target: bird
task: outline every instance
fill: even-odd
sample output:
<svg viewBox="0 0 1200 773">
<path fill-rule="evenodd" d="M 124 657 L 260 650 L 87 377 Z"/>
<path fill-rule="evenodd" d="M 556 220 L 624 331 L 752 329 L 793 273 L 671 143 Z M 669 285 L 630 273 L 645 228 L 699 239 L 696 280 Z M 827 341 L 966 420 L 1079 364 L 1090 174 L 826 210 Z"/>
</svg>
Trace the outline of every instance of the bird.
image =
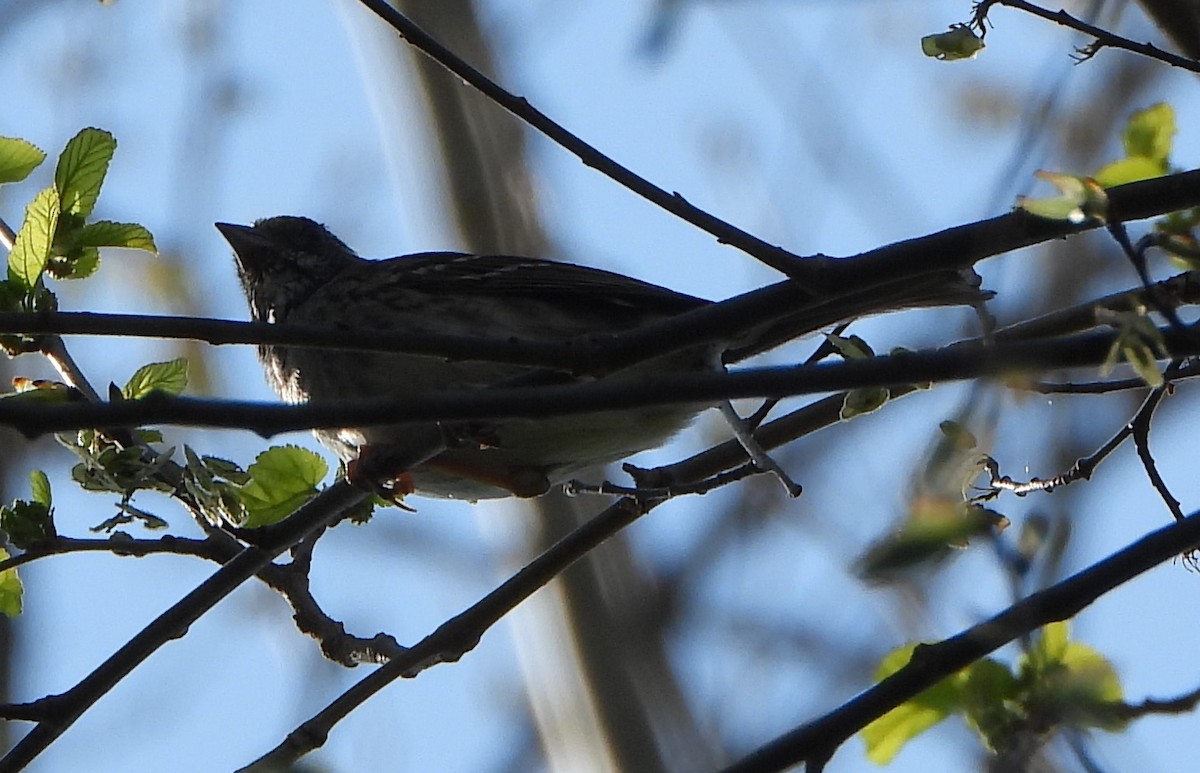
<svg viewBox="0 0 1200 773">
<path fill-rule="evenodd" d="M 713 302 L 609 271 L 539 258 L 447 252 L 426 252 L 379 260 L 363 259 L 324 226 L 306 217 L 285 215 L 256 220 L 253 225 L 215 224 L 233 249 L 238 276 L 253 320 L 266 323 L 315 325 L 368 334 L 373 330 L 558 341 L 593 333 L 616 334 L 704 307 Z M 684 403 L 535 418 L 508 418 L 446 427 L 452 440 L 442 452 L 405 472 L 403 493 L 467 500 L 538 496 L 588 470 L 664 444 L 710 404 Z M 514 383 L 543 369 L 525 365 L 469 360 L 454 361 L 427 355 L 354 351 L 264 344 L 257 351 L 269 384 L 284 402 L 298 404 L 404 396 L 450 390 L 473 390 Z M 402 441 L 412 424 L 314 429 L 315 437 L 349 466 Z M 630 373 L 679 373 L 717 371 L 722 367 L 720 347 L 706 344 L 690 346 L 630 367 Z M 962 286 L 953 280 L 944 291 L 911 293 L 899 305 L 972 302 L 979 297 L 978 282 L 969 278 Z M 785 338 L 775 325 L 758 332 L 765 349 Z M 814 329 L 811 319 L 798 325 L 801 333 Z"/>
</svg>

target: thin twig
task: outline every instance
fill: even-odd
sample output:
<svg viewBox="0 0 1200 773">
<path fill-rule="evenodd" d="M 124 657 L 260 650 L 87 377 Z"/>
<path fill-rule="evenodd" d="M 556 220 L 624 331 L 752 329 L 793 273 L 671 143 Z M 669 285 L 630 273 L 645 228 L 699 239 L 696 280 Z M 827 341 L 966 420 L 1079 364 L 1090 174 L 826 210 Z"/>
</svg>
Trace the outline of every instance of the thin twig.
<svg viewBox="0 0 1200 773">
<path fill-rule="evenodd" d="M 1200 72 L 1200 62 L 1161 49 L 1149 43 L 1139 43 L 1078 19 L 1063 10 L 1052 11 L 1022 0 L 983 0 L 976 8 L 975 23 L 982 32 L 982 21 L 992 6 L 1001 5 L 1017 9 L 1075 30 L 1095 38 L 1095 43 L 1078 50 L 1077 62 L 1089 59 L 1105 47 L 1122 49 L 1160 61 L 1166 64 L 1193 72 Z"/>
<path fill-rule="evenodd" d="M 532 106 L 529 101 L 506 90 L 449 50 L 384 0 L 361 0 L 362 4 L 375 13 L 400 34 L 402 38 L 494 102 L 578 157 L 584 164 L 597 170 L 651 202 L 716 237 L 719 242 L 733 246 L 788 276 L 802 277 L 805 269 L 801 257 L 760 239 L 691 204 L 678 193 L 670 193 L 622 166 Z"/>
<path fill-rule="evenodd" d="M 664 500 L 686 495 L 703 495 L 713 490 L 754 475 L 767 473 L 752 462 L 737 468 L 729 470 L 693 483 L 661 487 L 623 486 L 607 481 L 592 485 L 575 479 L 564 484 L 564 493 L 570 496 L 584 495 L 627 496 L 642 502 Z M 623 469 L 636 478 L 638 473 L 651 473 L 655 471 L 637 468 L 629 464 L 624 464 Z"/>
<path fill-rule="evenodd" d="M 1130 424 L 1137 454 L 1152 485 L 1164 502 L 1177 522 L 1185 517 L 1179 501 L 1170 492 L 1156 464 L 1149 447 L 1149 436 L 1153 414 L 1164 397 L 1171 392 L 1175 376 L 1183 366 L 1181 360 L 1174 360 L 1164 372 L 1165 383 L 1152 391 Z"/>
</svg>

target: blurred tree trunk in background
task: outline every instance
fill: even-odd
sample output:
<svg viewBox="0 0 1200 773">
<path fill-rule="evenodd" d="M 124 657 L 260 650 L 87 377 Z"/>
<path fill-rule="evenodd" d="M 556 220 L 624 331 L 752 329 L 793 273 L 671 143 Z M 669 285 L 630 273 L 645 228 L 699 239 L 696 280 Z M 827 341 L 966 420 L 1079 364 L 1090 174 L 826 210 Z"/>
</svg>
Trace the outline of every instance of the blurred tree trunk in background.
<svg viewBox="0 0 1200 773">
<path fill-rule="evenodd" d="M 698 728 L 680 693 L 664 649 L 667 619 L 655 613 L 653 582 L 636 562 L 624 532 L 576 564 L 551 588 L 538 594 L 510 618 L 518 645 L 539 737 L 550 769 L 689 770 L 714 767 L 722 757 Z M 467 251 L 542 256 L 552 252 L 540 223 L 534 185 L 526 159 L 524 126 L 405 43 L 397 41 L 416 61 L 416 69 L 429 109 L 429 120 L 438 142 L 448 207 Z M 459 56 L 490 76 L 500 69 L 470 0 L 401 0 L 396 6 Z M 604 499 L 573 499 L 554 493 L 520 505 L 531 556 L 560 539 L 603 507 Z M 570 668 L 569 678 L 548 663 L 546 656 Z"/>
</svg>

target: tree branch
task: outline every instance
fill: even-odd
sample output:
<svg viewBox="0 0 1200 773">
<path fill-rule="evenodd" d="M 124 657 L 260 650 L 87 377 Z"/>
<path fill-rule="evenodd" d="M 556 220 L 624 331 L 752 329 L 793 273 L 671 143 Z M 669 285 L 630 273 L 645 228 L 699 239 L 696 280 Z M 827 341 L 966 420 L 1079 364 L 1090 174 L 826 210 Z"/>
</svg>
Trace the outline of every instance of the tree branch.
<svg viewBox="0 0 1200 773">
<path fill-rule="evenodd" d="M 781 770 L 808 760 L 822 765 L 840 745 L 872 721 L 1004 645 L 1048 623 L 1072 618 L 1101 596 L 1154 567 L 1200 545 L 1200 513 L 1194 513 L 1182 520 L 1152 533 L 1073 576 L 1025 598 L 994 617 L 939 643 L 918 647 L 908 665 L 830 713 L 782 735 L 727 768 L 725 773 L 743 773 Z"/>
<path fill-rule="evenodd" d="M 621 499 L 547 550 L 474 605 L 446 622 L 399 657 L 371 673 L 297 728 L 278 746 L 242 770 L 264 773 L 281 769 L 323 744 L 333 726 L 382 688 L 399 678 L 412 678 L 433 665 L 456 661 L 476 646 L 484 633 L 519 604 L 581 557 L 653 508 L 653 504 L 641 505 L 629 499 Z"/>
<path fill-rule="evenodd" d="M 647 376 L 615 376 L 595 382 L 413 394 L 402 399 L 388 398 L 295 405 L 170 397 L 156 393 L 140 400 L 115 403 L 48 403 L 17 399 L 0 400 L 0 425 L 10 426 L 31 437 L 64 430 L 104 426 L 177 425 L 249 429 L 263 436 L 318 427 L 369 426 L 427 420 L 450 421 L 510 417 L 539 418 L 589 412 L 686 403 L 710 403 L 726 399 L 792 396 L 870 387 L 885 387 L 1023 373 L 1037 373 L 1075 367 L 1097 366 L 1104 362 L 1116 333 L 1100 331 L 1045 341 L 984 343 L 966 342 L 938 349 L 899 353 L 867 359 L 793 367 L 753 368 L 731 373 L 712 372 Z M 1200 354 L 1200 338 L 1167 328 L 1160 331 L 1172 358 Z"/>
</svg>

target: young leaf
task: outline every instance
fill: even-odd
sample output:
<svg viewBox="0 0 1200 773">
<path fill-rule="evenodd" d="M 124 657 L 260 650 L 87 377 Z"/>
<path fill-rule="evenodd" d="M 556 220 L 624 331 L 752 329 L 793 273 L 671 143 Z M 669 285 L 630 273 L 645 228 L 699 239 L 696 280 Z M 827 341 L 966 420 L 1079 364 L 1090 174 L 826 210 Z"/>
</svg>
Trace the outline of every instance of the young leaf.
<svg viewBox="0 0 1200 773">
<path fill-rule="evenodd" d="M 77 245 L 87 247 L 118 247 L 144 250 L 157 254 L 157 249 L 152 235 L 145 227 L 135 223 L 121 223 L 110 221 L 97 221 L 83 226 L 76 236 Z"/>
<path fill-rule="evenodd" d="M 964 25 L 954 25 L 946 32 L 921 37 L 921 47 L 924 55 L 943 61 L 960 61 L 974 58 L 985 46 L 983 39 L 971 29 Z"/>
<path fill-rule="evenodd" d="M 33 502 L 41 505 L 49 510 L 52 506 L 52 496 L 51 487 L 47 476 L 43 471 L 35 469 L 30 472 L 29 475 Z"/>
<path fill-rule="evenodd" d="M 23 586 L 15 568 L 0 572 L 0 613 L 10 617 L 15 617 L 20 615 L 22 611 Z M 0 547 L 0 561 L 8 559 L 11 555 L 5 550 Z"/>
<path fill-rule="evenodd" d="M 961 709 L 963 676 L 959 674 L 947 678 L 868 724 L 860 733 L 867 747 L 867 756 L 871 761 L 881 765 L 890 762 L 899 752 L 906 743 Z M 910 661 L 917 645 L 907 645 L 887 654 L 877 671 L 876 678 L 880 681 L 898 671 Z"/>
<path fill-rule="evenodd" d="M 848 420 L 856 416 L 872 412 L 883 406 L 890 399 L 890 392 L 886 387 L 852 389 L 846 393 L 839 415 L 840 420 Z"/>
<path fill-rule="evenodd" d="M 91 214 L 117 144 L 115 139 L 109 132 L 93 128 L 85 128 L 68 142 L 59 158 L 55 176 L 55 185 L 60 195 L 62 212 L 76 216 L 81 219 Z"/>
<path fill-rule="evenodd" d="M 871 546 L 857 561 L 857 571 L 865 580 L 878 582 L 893 580 L 914 567 L 943 560 L 952 553 L 952 548 L 965 546 L 973 536 L 995 533 L 1007 527 L 1008 522 L 1003 516 L 979 506 L 953 500 L 917 497 L 910 505 L 909 515 L 895 533 Z"/>
<path fill-rule="evenodd" d="M 864 359 L 875 356 L 873 350 L 867 342 L 859 336 L 853 335 L 847 337 L 831 334 L 825 334 L 826 339 L 845 360 Z"/>
<path fill-rule="evenodd" d="M 1165 167 L 1172 149 L 1173 136 L 1177 133 L 1173 108 L 1169 104 L 1160 102 L 1148 108 L 1134 113 L 1130 118 L 1122 135 L 1122 139 L 1126 155 L 1130 157 L 1141 157 L 1160 162 Z"/>
<path fill-rule="evenodd" d="M 985 658 L 974 663 L 964 671 L 963 697 L 964 715 L 968 725 L 979 733 L 990 750 L 994 752 L 1006 747 L 1025 715 L 1017 704 L 1020 685 L 1008 667 L 990 658 Z"/>
<path fill-rule="evenodd" d="M 158 391 L 174 396 L 181 394 L 187 385 L 188 362 L 186 358 L 179 358 L 172 361 L 148 364 L 143 366 L 136 371 L 122 390 L 122 395 L 130 401 L 145 397 L 153 392 Z"/>
<path fill-rule="evenodd" d="M 22 139 L 16 138 L 0 137 L 0 183 L 11 183 L 23 180 L 39 165 L 45 160 L 45 153 L 32 144 Z"/>
<path fill-rule="evenodd" d="M 1058 197 L 1034 199 L 1022 196 L 1018 198 L 1017 207 L 1033 215 L 1047 219 L 1065 221 L 1078 225 L 1091 220 L 1105 222 L 1108 211 L 1108 198 L 1100 184 L 1095 179 L 1039 170 L 1034 175 L 1054 185 L 1061 192 Z"/>
<path fill-rule="evenodd" d="M 1112 710 L 1123 702 L 1123 690 L 1115 670 L 1106 658 L 1089 646 L 1069 640 L 1069 628 L 1067 622 L 1055 622 L 1045 626 L 1027 655 L 1019 663 L 1020 678 L 1036 685 L 1041 703 L 1054 706 L 1062 720 L 1078 727 L 1098 727 L 1110 730 L 1121 730 L 1128 720 Z"/>
<path fill-rule="evenodd" d="M 53 187 L 45 189 L 35 196 L 26 209 L 25 218 L 9 256 L 8 265 L 8 278 L 27 291 L 35 287 L 49 258 L 59 215 L 59 199 L 57 191 Z"/>
<path fill-rule="evenodd" d="M 295 446 L 271 447 L 259 455 L 247 470 L 251 480 L 237 491 L 247 510 L 247 519 L 243 526 L 247 528 L 258 528 L 284 519 L 318 492 L 316 487 L 324 478 L 328 470 L 327 464 L 318 454 Z"/>
<path fill-rule="evenodd" d="M 1140 339 L 1131 339 L 1125 341 L 1121 348 L 1121 354 L 1147 386 L 1157 389 L 1164 385 L 1164 378 L 1158 366 L 1158 355 L 1150 342 Z"/>
<path fill-rule="evenodd" d="M 1168 171 L 1166 164 L 1150 158 L 1139 156 L 1132 156 L 1111 163 L 1105 166 L 1092 176 L 1103 188 L 1110 188 L 1115 186 L 1165 176 Z"/>
<path fill-rule="evenodd" d="M 7 533 L 9 542 L 18 548 L 25 549 L 47 538 L 54 537 L 56 533 L 50 509 L 43 504 L 21 500 L 14 500 L 10 506 L 0 507 L 0 529 Z"/>
</svg>

